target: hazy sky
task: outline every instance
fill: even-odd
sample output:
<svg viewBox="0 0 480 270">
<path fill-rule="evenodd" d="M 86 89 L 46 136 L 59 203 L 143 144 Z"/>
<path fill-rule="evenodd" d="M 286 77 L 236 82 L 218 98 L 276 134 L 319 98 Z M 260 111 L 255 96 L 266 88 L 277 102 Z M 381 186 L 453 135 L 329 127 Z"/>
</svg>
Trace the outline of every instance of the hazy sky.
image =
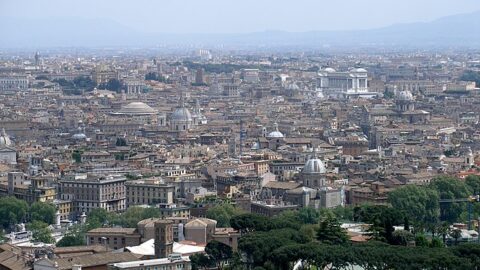
<svg viewBox="0 0 480 270">
<path fill-rule="evenodd" d="M 289 1 L 279 0 L 0 0 L 0 17 L 29 18 L 41 19 L 52 17 L 76 17 L 86 19 L 96 18 L 109 19 L 138 31 L 149 32 L 192 33 L 227 33 L 250 32 L 269 30 L 302 31 L 317 30 L 342 30 L 365 29 L 387 26 L 392 24 L 425 21 L 429 21 L 444 16 L 480 10 L 480 0 L 293 0 Z"/>
</svg>

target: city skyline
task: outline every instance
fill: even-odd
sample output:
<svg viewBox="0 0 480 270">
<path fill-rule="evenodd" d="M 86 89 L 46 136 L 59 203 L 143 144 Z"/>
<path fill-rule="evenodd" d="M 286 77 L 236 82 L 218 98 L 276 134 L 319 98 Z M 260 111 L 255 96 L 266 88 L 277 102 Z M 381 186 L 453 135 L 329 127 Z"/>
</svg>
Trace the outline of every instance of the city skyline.
<svg viewBox="0 0 480 270">
<path fill-rule="evenodd" d="M 163 270 L 168 269 L 203 270 L 424 269 L 477 269 L 480 261 L 480 30 L 480 0 L 361 0 L 314 1 L 250 0 L 241 1 L 211 0 L 0 0 L 0 270 Z"/>
</svg>

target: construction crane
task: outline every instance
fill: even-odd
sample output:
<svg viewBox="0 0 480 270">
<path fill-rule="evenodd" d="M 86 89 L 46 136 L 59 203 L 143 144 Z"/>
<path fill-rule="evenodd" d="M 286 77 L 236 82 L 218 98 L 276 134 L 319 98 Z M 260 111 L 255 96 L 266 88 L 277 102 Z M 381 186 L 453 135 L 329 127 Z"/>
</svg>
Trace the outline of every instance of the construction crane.
<svg viewBox="0 0 480 270">
<path fill-rule="evenodd" d="M 480 195 L 472 195 L 467 198 L 453 199 L 443 199 L 439 200 L 439 203 L 449 203 L 464 202 L 468 202 L 467 208 L 468 218 L 468 230 L 471 230 L 472 216 L 472 204 L 478 202 L 480 202 Z M 479 226 L 480 228 L 480 223 Z"/>
</svg>

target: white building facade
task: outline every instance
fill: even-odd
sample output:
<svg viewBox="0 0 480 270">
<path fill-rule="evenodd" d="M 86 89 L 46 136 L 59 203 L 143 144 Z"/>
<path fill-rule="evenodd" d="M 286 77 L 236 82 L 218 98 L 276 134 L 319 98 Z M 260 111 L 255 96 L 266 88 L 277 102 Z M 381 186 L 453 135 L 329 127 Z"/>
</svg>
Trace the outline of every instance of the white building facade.
<svg viewBox="0 0 480 270">
<path fill-rule="evenodd" d="M 326 68 L 319 71 L 317 81 L 317 89 L 322 91 L 325 96 L 333 97 L 337 98 L 342 97 L 346 98 L 355 97 L 361 97 L 370 98 L 376 96 L 376 93 L 368 91 L 368 77 L 367 70 L 360 68 L 353 68 L 348 71 L 337 71 L 332 68 Z"/>
</svg>

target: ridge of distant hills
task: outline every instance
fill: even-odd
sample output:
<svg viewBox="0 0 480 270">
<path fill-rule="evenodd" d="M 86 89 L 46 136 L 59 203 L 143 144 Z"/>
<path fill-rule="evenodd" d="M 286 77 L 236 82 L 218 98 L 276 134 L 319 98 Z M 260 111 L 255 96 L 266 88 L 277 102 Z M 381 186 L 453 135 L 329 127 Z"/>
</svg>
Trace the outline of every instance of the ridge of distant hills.
<svg viewBox="0 0 480 270">
<path fill-rule="evenodd" d="M 327 46 L 358 47 L 401 47 L 405 46 L 425 48 L 440 47 L 475 47 L 480 45 L 480 11 L 471 13 L 455 15 L 440 18 L 430 22 L 401 24 L 396 24 L 386 27 L 367 30 L 335 31 L 320 31 L 298 32 L 270 31 L 235 34 L 187 34 L 143 33 L 131 29 L 113 21 L 101 19 L 55 18 L 38 20 L 32 19 L 0 18 L 0 48 L 7 48 L 79 47 L 123 46 L 136 46 L 145 47 L 161 45 L 217 46 L 221 45 L 232 47 L 292 47 L 319 48 Z"/>
</svg>

